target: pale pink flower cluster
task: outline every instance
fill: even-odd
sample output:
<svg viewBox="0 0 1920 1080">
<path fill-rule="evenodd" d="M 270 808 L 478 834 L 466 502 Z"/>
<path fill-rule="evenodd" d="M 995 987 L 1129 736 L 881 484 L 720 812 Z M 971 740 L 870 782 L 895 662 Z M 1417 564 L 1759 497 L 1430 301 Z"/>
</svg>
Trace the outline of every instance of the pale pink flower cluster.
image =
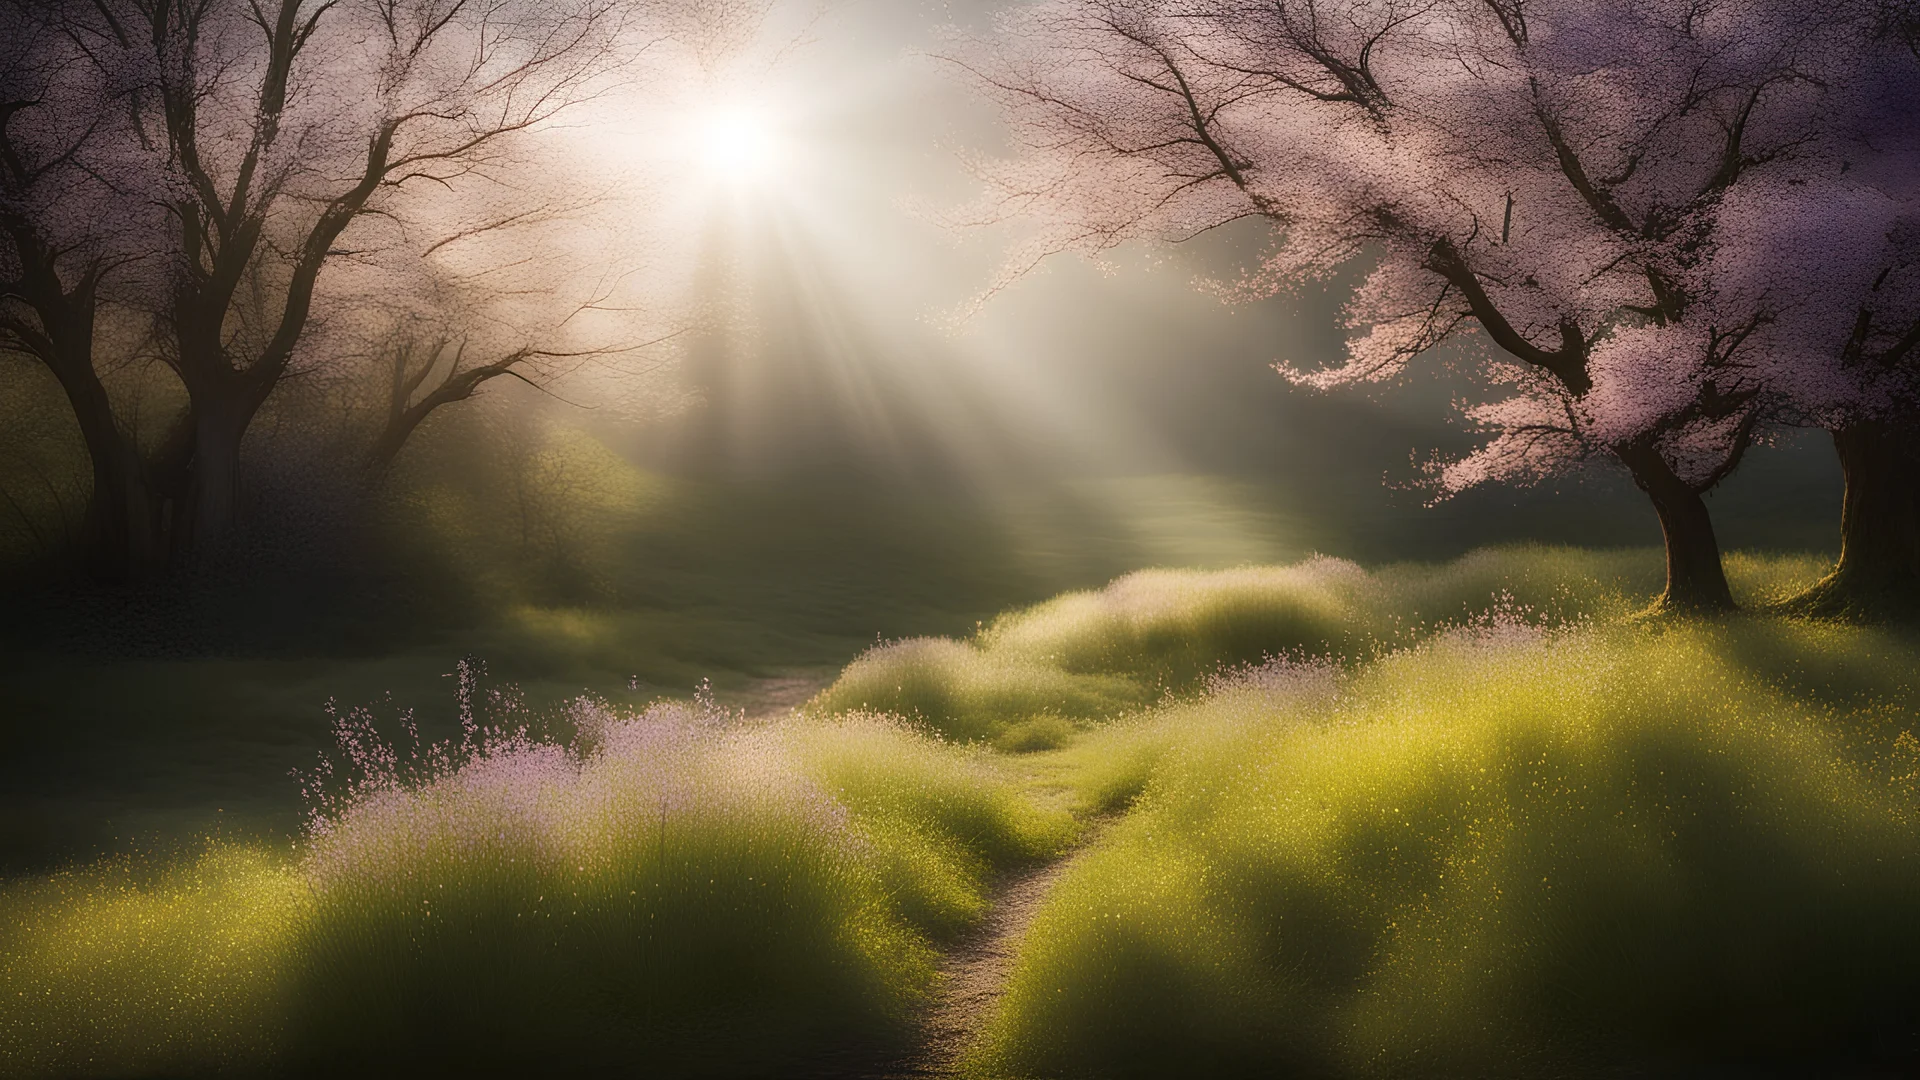
<svg viewBox="0 0 1920 1080">
<path fill-rule="evenodd" d="M 1506 0 L 1046 0 L 1004 15 L 992 39 L 956 42 L 950 52 L 1011 120 L 1017 153 L 977 164 L 988 194 L 968 219 L 1021 218 L 1034 229 L 1006 272 L 1014 276 L 1051 251 L 1095 252 L 1133 240 L 1176 241 L 1250 215 L 1273 223 L 1273 247 L 1235 291 L 1257 298 L 1362 262 L 1371 268 L 1348 304 L 1348 354 L 1337 364 L 1281 363 L 1282 375 L 1318 389 L 1396 376 L 1413 357 L 1464 333 L 1483 341 L 1479 371 L 1492 394 L 1465 414 L 1488 438 L 1480 450 L 1437 471 L 1443 493 L 1490 480 L 1535 481 L 1632 445 L 1654 445 L 1684 483 L 1709 488 L 1773 425 L 1823 424 L 1908 408 L 1916 364 L 1874 363 L 1920 324 L 1920 274 L 1913 265 L 1920 218 L 1920 62 L 1875 2 Z"/>
<path fill-rule="evenodd" d="M 1323 704 L 1339 696 L 1340 665 L 1331 659 L 1278 656 L 1261 662 L 1229 668 L 1208 677 L 1205 684 L 1206 692 L 1213 696 L 1254 694 L 1268 700 L 1291 704 Z"/>
<path fill-rule="evenodd" d="M 664 844 L 669 832 L 700 822 L 731 821 L 749 828 L 790 827 L 834 849 L 852 850 L 845 809 L 803 774 L 795 754 L 779 732 L 743 726 L 706 696 L 692 703 L 659 703 L 636 713 L 623 713 L 596 699 L 578 698 L 562 710 L 580 732 L 570 744 L 530 735 L 524 707 L 506 695 L 479 720 L 472 711 L 477 668 L 461 666 L 462 740 L 421 748 L 408 715 L 401 724 L 412 744 L 405 752 L 379 739 L 369 709 L 352 710 L 335 721 L 346 769 L 326 766 L 307 781 L 311 808 L 305 869 L 316 888 L 364 886 L 390 877 L 459 873 L 461 868 L 515 866 L 535 875 L 570 880 L 612 870 L 607 859 L 638 857 Z M 342 771 L 350 775 L 343 787 L 329 795 L 321 787 Z"/>
<path fill-rule="evenodd" d="M 1488 649 L 1504 649 L 1528 647 L 1546 640 L 1550 632 L 1545 617 L 1523 605 L 1509 592 L 1503 591 L 1494 598 L 1494 603 L 1485 609 L 1473 613 L 1460 622 L 1447 627 L 1434 637 L 1436 642 L 1468 645 Z"/>
<path fill-rule="evenodd" d="M 608 250 L 574 254 L 555 228 L 511 228 L 562 219 L 583 204 L 574 170 L 531 169 L 553 150 L 532 140 L 556 118 L 618 84 L 613 72 L 642 50 L 652 59 L 673 47 L 647 0 L 519 0 L 286 4 L 303 30 L 281 99 L 268 105 L 270 50 L 263 42 L 283 7 L 228 0 L 179 5 L 104 0 L 87 4 L 22 4 L 0 21 L 0 101 L 5 110 L 4 143 L 21 168 L 0 168 L 0 207 L 21 229 L 0 230 L 0 282 L 19 276 L 24 245 L 51 250 L 67 290 L 90 278 L 108 318 L 168 322 L 183 284 L 208 274 L 214 246 L 253 251 L 249 272 L 281 289 L 326 210 L 364 181 L 372 190 L 331 252 L 300 334 L 299 367 L 342 372 L 382 335 L 415 327 L 506 350 L 538 336 L 547 348 L 575 343 L 563 321 L 590 300 L 607 300 Z M 283 298 L 232 306 L 224 329 L 231 360 L 241 369 L 283 329 Z M 102 359 L 178 361 L 169 348 L 102 337 Z M 182 214 L 212 214 L 206 243 L 182 243 Z M 166 115 L 191 103 L 193 146 L 180 146 Z M 369 178 L 370 151 L 385 140 L 384 166 Z"/>
</svg>

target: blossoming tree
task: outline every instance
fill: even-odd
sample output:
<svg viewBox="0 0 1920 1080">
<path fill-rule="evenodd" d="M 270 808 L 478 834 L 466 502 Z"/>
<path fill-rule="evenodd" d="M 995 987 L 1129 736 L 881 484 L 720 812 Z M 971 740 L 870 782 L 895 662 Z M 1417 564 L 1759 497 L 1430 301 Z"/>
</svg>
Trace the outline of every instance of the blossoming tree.
<svg viewBox="0 0 1920 1080">
<path fill-rule="evenodd" d="M 1920 58 L 1910 17 L 1890 19 L 1860 44 L 1847 70 L 1826 73 L 1829 123 L 1821 153 L 1808 157 L 1820 167 L 1723 201 L 1714 275 L 1718 294 L 1771 313 L 1756 343 L 1755 368 L 1764 374 L 1774 409 L 1783 422 L 1830 430 L 1845 479 L 1840 561 L 1829 576 L 1787 606 L 1811 614 L 1871 616 L 1920 610 L 1920 347 L 1920 122 Z"/>
<path fill-rule="evenodd" d="M 1754 188 L 1820 179 L 1828 161 L 1828 72 L 1846 69 L 1875 22 L 1871 12 L 1755 0 L 1709 5 L 1673 0 L 1630 5 L 1524 0 L 1051 0 L 1005 17 L 994 40 L 955 53 L 1006 112 L 1020 152 L 980 165 L 994 212 L 1041 223 L 1009 274 L 1059 249 L 1101 250 L 1133 239 L 1178 240 L 1246 216 L 1270 220 L 1275 242 L 1243 288 L 1262 295 L 1362 262 L 1369 267 L 1346 312 L 1354 331 L 1343 363 L 1318 370 L 1283 364 L 1286 376 L 1316 388 L 1386 379 L 1448 339 L 1479 349 L 1479 374 L 1507 392 L 1467 413 L 1489 436 L 1479 450 L 1438 470 L 1443 492 L 1491 480 L 1532 481 L 1603 459 L 1623 466 L 1655 506 L 1667 544 L 1666 607 L 1714 610 L 1732 605 L 1704 498 L 1782 412 L 1762 347 L 1778 295 L 1719 289 L 1721 207 Z"/>
<path fill-rule="evenodd" d="M 534 155 L 526 140 L 558 116 L 605 91 L 619 71 L 661 37 L 649 0 L 0 0 L 0 319 L 0 348 L 37 358 L 59 377 L 86 438 L 95 478 L 88 533 L 98 569 L 112 576 L 140 576 L 172 557 L 217 546 L 233 524 L 243 441 L 259 409 L 291 373 L 299 373 L 324 323 L 356 320 L 351 284 L 385 270 L 404 283 L 427 256 L 527 217 L 489 202 Z M 188 404 L 160 452 L 143 455 L 98 372 L 137 355 L 162 362 L 183 387 Z M 581 355 L 573 345 L 506 343 L 479 362 L 400 371 L 399 417 L 412 430 L 419 410 L 469 395 L 475 381 L 526 370 L 544 358 Z M 499 293 L 549 288 L 521 280 Z M 93 356 L 112 337 L 114 356 Z"/>
<path fill-rule="evenodd" d="M 83 544 L 109 574 L 153 561 L 156 469 L 116 411 L 95 359 L 103 288 L 140 270 L 139 253 L 165 244 L 161 216 L 153 213 L 151 200 L 128 200 L 112 181 L 108 145 L 140 146 L 130 110 L 111 107 L 128 90 L 121 71 L 87 63 L 44 10 L 22 4 L 0 4 L 0 178 L 0 345 L 40 361 L 60 384 L 76 420 L 92 466 L 92 490 L 83 524 Z"/>
</svg>

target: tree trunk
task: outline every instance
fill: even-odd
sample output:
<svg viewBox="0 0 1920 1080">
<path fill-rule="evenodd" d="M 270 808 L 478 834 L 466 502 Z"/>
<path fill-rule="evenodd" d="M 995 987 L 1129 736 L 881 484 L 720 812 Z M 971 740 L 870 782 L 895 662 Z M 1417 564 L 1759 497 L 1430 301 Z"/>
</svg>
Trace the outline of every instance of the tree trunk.
<svg viewBox="0 0 1920 1080">
<path fill-rule="evenodd" d="M 91 461 L 92 485 L 83 522 L 81 558 L 89 574 L 109 582 L 124 583 L 144 579 L 158 572 L 166 562 L 166 550 L 144 463 L 136 444 L 119 425 L 110 397 L 93 366 L 93 312 L 90 302 L 76 301 L 50 286 L 44 289 L 59 302 L 45 302 L 39 310 L 45 334 L 39 356 L 63 388 Z"/>
<path fill-rule="evenodd" d="M 1694 613 L 1714 613 L 1735 610 L 1710 516 L 1702 495 L 1675 473 L 1655 446 L 1638 444 L 1616 449 L 1616 456 L 1627 466 L 1637 486 L 1651 498 L 1662 527 L 1666 558 L 1666 587 L 1654 606 L 1655 610 Z"/>
<path fill-rule="evenodd" d="M 190 506 L 176 510 L 174 529 L 177 544 L 192 551 L 197 562 L 213 560 L 231 540 L 238 508 L 241 444 L 260 403 L 243 384 L 235 382 L 214 391 L 205 388 L 193 397 L 193 435 L 187 494 Z"/>
<path fill-rule="evenodd" d="M 83 522 L 82 557 L 89 573 L 106 581 L 119 582 L 138 580 L 153 572 L 161 562 L 152 506 L 138 450 L 119 428 L 105 390 L 91 370 L 81 372 L 62 365 L 53 369 L 65 391 L 91 461 L 92 485 Z"/>
<path fill-rule="evenodd" d="M 144 462 L 134 444 L 116 432 L 108 446 L 89 445 L 93 466 L 93 487 L 87 507 L 84 539 L 88 569 L 93 576 L 113 583 L 132 583 L 149 579 L 163 571 L 167 562 L 167 546 L 161 532 L 158 508 L 149 485 Z"/>
<path fill-rule="evenodd" d="M 1920 611 L 1920 485 L 1915 479 L 1916 457 L 1908 440 L 1881 423 L 1861 422 L 1831 432 L 1844 476 L 1840 558 L 1832 572 L 1806 591 L 1784 602 L 1783 609 L 1794 614 L 1860 619 L 1896 617 Z"/>
</svg>

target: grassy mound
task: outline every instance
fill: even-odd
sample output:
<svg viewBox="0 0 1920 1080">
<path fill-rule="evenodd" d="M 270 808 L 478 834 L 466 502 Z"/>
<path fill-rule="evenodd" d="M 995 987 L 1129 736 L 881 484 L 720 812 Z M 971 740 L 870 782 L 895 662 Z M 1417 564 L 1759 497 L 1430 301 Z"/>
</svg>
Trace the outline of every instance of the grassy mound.
<svg viewBox="0 0 1920 1080">
<path fill-rule="evenodd" d="M 1001 617 L 967 641 L 918 637 L 868 651 L 796 719 L 753 725 L 698 703 L 623 712 L 583 699 L 557 725 L 567 739 L 527 735 L 510 694 L 490 736 L 473 720 L 471 671 L 462 667 L 462 745 L 403 753 L 376 737 L 363 711 L 339 721 L 346 768 L 316 801 L 312 833 L 294 853 L 222 846 L 175 864 L 113 863 L 0 886 L 0 1076 L 554 1074 L 783 1075 L 833 1057 L 898 1049 L 933 985 L 936 950 L 982 918 L 996 871 L 1061 851 L 1077 826 L 1041 792 L 1062 786 L 1087 809 L 1127 816 L 1061 878 L 1023 942 L 1009 993 L 971 1054 L 982 1075 L 1568 1075 L 1920 1059 L 1920 750 L 1915 643 L 1893 633 L 1752 619 L 1695 624 L 1628 619 L 1660 585 L 1657 554 L 1532 548 L 1477 553 L 1445 566 L 1366 569 L 1332 559 L 1210 573 L 1150 571 Z M 1819 576 L 1815 559 L 1731 557 L 1736 594 L 1762 600 Z M 1013 765 L 990 750 L 1052 752 Z"/>
<path fill-rule="evenodd" d="M 1074 592 L 994 620 L 970 641 L 920 638 L 875 647 L 857 660 L 811 704 L 815 712 L 873 711 L 905 716 L 951 740 L 996 742 L 1003 750 L 1050 749 L 1066 741 L 1073 726 L 1139 709 L 1169 694 L 1188 694 L 1225 670 L 1287 655 L 1362 660 L 1449 628 L 1519 611 L 1543 626 L 1622 617 L 1644 606 L 1662 586 L 1662 564 L 1656 551 L 1519 547 L 1477 551 L 1444 566 L 1400 564 L 1369 571 L 1343 560 L 1318 556 L 1297 564 L 1216 571 L 1149 570 L 1126 575 L 1100 590 Z M 1728 568 L 1742 596 L 1763 598 L 1819 577 L 1825 564 L 1811 558 L 1735 555 Z"/>
<path fill-rule="evenodd" d="M 828 715 L 849 712 L 878 712 L 910 718 L 943 737 L 964 742 L 994 740 L 1019 734 L 1049 720 L 1079 721 L 1110 715 L 1147 703 L 1149 688 L 1126 676 L 1069 672 L 1046 659 L 1031 659 L 970 643 L 937 638 L 916 638 L 875 647 L 850 664 L 835 682 L 809 703 L 810 711 Z"/>
<path fill-rule="evenodd" d="M 1912 735 L 1914 693 L 1884 676 L 1917 670 L 1911 643 L 1860 631 L 1739 621 L 1715 626 L 1618 626 L 1546 632 L 1509 622 L 1445 634 L 1346 677 L 1277 664 L 1218 681 L 1209 697 L 1102 730 L 1076 747 L 1089 802 L 1135 797 L 1131 814 L 1059 884 L 1028 933 L 1008 995 L 973 1060 L 982 1075 L 1609 1075 L 1748 1064 L 1827 1069 L 1851 1059 L 1915 1061 L 1920 1029 L 1920 745 Z"/>
<path fill-rule="evenodd" d="M 580 709 L 584 733 L 574 747 L 510 736 L 408 762 L 358 729 L 346 741 L 364 775 L 325 811 L 298 862 L 224 850 L 147 882 L 98 870 L 9 886 L 0 993 L 10 1005 L 0 1022 L 0 1073 L 15 1075 L 191 1074 L 266 1067 L 325 1075 L 521 1075 L 648 1067 L 676 1075 L 774 1072 L 843 1044 L 878 1050 L 903 1037 L 907 1012 L 927 995 L 935 942 L 979 917 L 992 869 L 1055 851 L 1073 829 L 1065 814 L 1036 809 L 986 760 L 876 718 L 747 727 L 700 708 L 664 705 L 634 717 Z"/>
<path fill-rule="evenodd" d="M 307 915 L 307 888 L 284 855 L 227 846 L 170 866 L 122 860 L 6 886 L 0 899 L 0 1076 L 159 1076 L 257 1070 L 272 1060 L 284 1036 L 296 937 Z"/>
</svg>

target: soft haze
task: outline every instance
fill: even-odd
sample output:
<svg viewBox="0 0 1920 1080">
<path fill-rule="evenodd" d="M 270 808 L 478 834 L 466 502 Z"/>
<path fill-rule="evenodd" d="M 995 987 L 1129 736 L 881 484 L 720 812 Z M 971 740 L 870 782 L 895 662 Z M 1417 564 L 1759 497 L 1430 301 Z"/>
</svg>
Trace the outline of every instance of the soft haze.
<svg viewBox="0 0 1920 1080">
<path fill-rule="evenodd" d="M 717 445 L 742 468 L 792 468 L 796 446 L 864 459 L 880 471 L 953 477 L 986 499 L 1071 500 L 1125 532 L 1132 518 L 1165 516 L 1171 498 L 1191 535 L 1163 535 L 1167 561 L 1272 558 L 1316 548 L 1367 558 L 1447 555 L 1481 543 L 1526 538 L 1605 544 L 1654 543 L 1659 528 L 1624 480 L 1601 466 L 1556 486 L 1468 491 L 1432 507 L 1420 465 L 1436 453 L 1455 455 L 1470 444 L 1446 403 L 1468 387 L 1428 373 L 1409 385 L 1321 395 L 1289 387 L 1270 366 L 1327 367 L 1342 349 L 1334 316 L 1347 280 L 1321 294 L 1229 305 L 1196 285 L 1231 281 L 1256 263 L 1265 241 L 1260 226 L 1244 222 L 1168 251 L 1122 247 L 1104 265 L 1060 255 L 981 301 L 1019 237 L 1010 229 L 950 230 L 939 218 L 979 194 L 964 157 L 1005 144 L 999 120 L 940 59 L 951 25 L 981 29 L 994 5 L 854 2 L 828 8 L 776 59 L 732 76 L 777 142 L 764 174 L 716 194 L 697 280 L 735 315 L 727 330 L 690 343 L 680 375 L 705 403 L 640 437 L 657 445 L 698 429 L 703 458 Z M 1822 439 L 1757 450 L 1712 501 L 1724 545 L 1823 547 L 1838 498 L 1838 475 Z M 1146 489 L 1100 482 L 1154 476 Z"/>
</svg>

